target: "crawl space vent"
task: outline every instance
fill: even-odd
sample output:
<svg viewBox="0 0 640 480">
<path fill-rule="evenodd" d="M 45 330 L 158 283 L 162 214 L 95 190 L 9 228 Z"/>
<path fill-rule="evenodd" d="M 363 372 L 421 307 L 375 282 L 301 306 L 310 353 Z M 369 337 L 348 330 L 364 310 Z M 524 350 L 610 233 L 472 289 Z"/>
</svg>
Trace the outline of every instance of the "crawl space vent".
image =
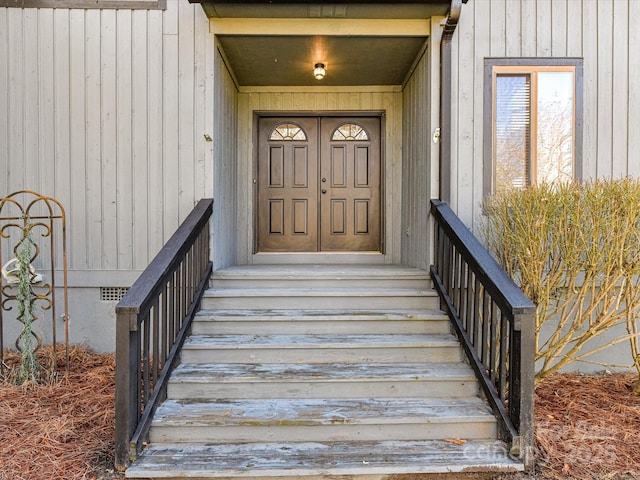
<svg viewBox="0 0 640 480">
<path fill-rule="evenodd" d="M 100 297 L 101 301 L 108 302 L 117 302 L 121 300 L 130 288 L 124 287 L 100 287 Z"/>
</svg>

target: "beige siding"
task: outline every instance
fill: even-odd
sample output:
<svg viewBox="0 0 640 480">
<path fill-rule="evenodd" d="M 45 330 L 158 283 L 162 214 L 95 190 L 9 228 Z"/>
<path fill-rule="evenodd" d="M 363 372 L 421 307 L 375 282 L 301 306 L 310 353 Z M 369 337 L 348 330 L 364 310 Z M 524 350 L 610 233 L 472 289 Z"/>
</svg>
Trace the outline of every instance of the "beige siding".
<svg viewBox="0 0 640 480">
<path fill-rule="evenodd" d="M 454 89 L 457 93 L 454 99 L 453 139 L 452 194 L 451 203 L 466 223 L 471 225 L 480 218 L 482 201 L 483 63 L 485 57 L 584 57 L 584 115 L 582 168 L 584 178 L 636 176 L 640 174 L 640 137 L 635 128 L 640 118 L 637 106 L 640 100 L 640 9 L 640 2 L 632 0 L 470 0 L 463 8 L 461 19 L 454 40 Z"/>
<path fill-rule="evenodd" d="M 36 9 L 0 8 L 0 171 L 0 196 L 26 187 L 59 199 L 67 209 L 70 234 L 69 268 L 73 271 L 93 270 L 98 277 L 118 279 L 117 271 L 142 270 L 200 198 L 212 195 L 212 148 L 203 135 L 212 133 L 213 37 L 208 31 L 208 20 L 199 5 L 191 5 L 185 0 L 168 0 L 167 10 L 124 10 Z"/>
<path fill-rule="evenodd" d="M 240 174 L 238 197 L 238 226 L 239 230 L 238 245 L 238 262 L 243 263 L 250 263 L 253 250 L 253 206 L 254 196 L 253 183 L 254 173 L 253 129 L 255 112 L 269 112 L 280 111 L 291 114 L 297 111 L 322 113 L 323 111 L 336 112 L 352 111 L 361 112 L 369 110 L 385 112 L 384 129 L 385 146 L 384 155 L 385 175 L 384 179 L 385 201 L 385 242 L 387 263 L 400 263 L 400 236 L 402 164 L 402 93 L 395 88 L 390 87 L 373 91 L 350 90 L 342 91 L 262 91 L 242 92 L 239 96 L 239 137 L 238 165 Z"/>
<path fill-rule="evenodd" d="M 213 140 L 215 162 L 214 169 L 214 197 L 213 260 L 215 269 L 237 264 L 237 237 L 239 212 L 245 210 L 245 205 L 237 205 L 238 177 L 237 136 L 238 124 L 237 89 L 232 77 L 226 67 L 224 60 L 216 48 L 215 59 L 215 73 L 216 81 L 214 98 L 215 126 Z"/>
<path fill-rule="evenodd" d="M 402 174 L 403 178 L 402 203 L 402 264 L 428 269 L 431 262 L 429 200 L 438 196 L 437 146 L 432 140 L 433 132 L 438 123 L 439 49 L 429 47 L 418 63 L 403 91 L 403 163 Z M 432 38 L 429 43 L 438 45 L 439 40 Z M 432 31 L 437 32 L 439 29 L 433 27 Z"/>
</svg>

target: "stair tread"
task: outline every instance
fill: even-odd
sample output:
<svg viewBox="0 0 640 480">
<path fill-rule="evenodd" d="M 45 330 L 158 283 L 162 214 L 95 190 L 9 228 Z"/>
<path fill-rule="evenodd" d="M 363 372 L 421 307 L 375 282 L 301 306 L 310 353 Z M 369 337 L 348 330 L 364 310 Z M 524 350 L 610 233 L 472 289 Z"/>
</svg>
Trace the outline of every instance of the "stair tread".
<svg viewBox="0 0 640 480">
<path fill-rule="evenodd" d="M 426 423 L 428 424 L 466 422 L 496 423 L 496 420 L 488 406 L 479 397 L 462 397 L 460 398 L 431 398 L 321 399 L 228 399 L 199 401 L 181 400 L 167 400 L 158 407 L 153 422 L 153 426 L 229 426 L 238 425 L 255 427 L 272 425 L 283 426 L 344 425 Z"/>
<path fill-rule="evenodd" d="M 266 309 L 228 310 L 200 310 L 197 314 L 195 320 L 213 321 L 231 319 L 235 321 L 249 320 L 253 321 L 258 320 L 262 321 L 295 319 L 296 321 L 313 320 L 343 321 L 350 320 L 370 320 L 374 321 L 405 320 L 449 320 L 444 312 L 437 310 L 429 310 L 425 309 L 417 310 L 349 310 L 274 310 Z"/>
<path fill-rule="evenodd" d="M 312 265 L 306 264 L 290 265 L 252 265 L 234 266 L 215 271 L 213 275 L 213 279 L 240 278 L 246 279 L 255 278 L 311 278 L 326 277 L 339 279 L 343 278 L 380 277 L 384 278 L 391 277 L 410 277 L 430 279 L 429 273 L 420 269 L 395 265 L 368 265 L 338 264 Z"/>
<path fill-rule="evenodd" d="M 387 297 L 410 296 L 435 297 L 436 293 L 432 289 L 408 288 L 392 288 L 388 287 L 356 288 L 334 288 L 284 287 L 244 288 L 210 288 L 205 291 L 204 296 L 221 298 L 224 297 L 259 297 L 263 296 L 276 297 Z"/>
<path fill-rule="evenodd" d="M 276 348 L 283 349 L 313 347 L 329 347 L 333 345 L 343 348 L 348 347 L 355 348 L 362 347 L 367 348 L 379 346 L 384 347 L 425 347 L 460 346 L 454 335 L 448 334 L 367 335 L 328 335 L 324 334 L 304 335 L 246 335 L 230 334 L 228 335 L 191 335 L 184 343 L 183 349 L 224 348 L 237 350 L 241 347 L 246 349 L 265 348 Z"/>
<path fill-rule="evenodd" d="M 418 441 L 345 442 L 253 443 L 210 445 L 204 444 L 164 444 L 152 445 L 145 450 L 142 455 L 125 473 L 128 478 L 199 478 L 244 477 L 251 478 L 319 476 L 323 478 L 336 475 L 426 473 L 442 473 L 470 471 L 523 471 L 522 463 L 508 456 L 505 446 L 499 441 L 484 441 L 472 440 L 459 445 L 452 441 L 440 440 Z"/>
<path fill-rule="evenodd" d="M 383 379 L 392 379 L 396 381 L 443 380 L 476 381 L 473 372 L 467 364 L 461 362 L 455 363 L 403 363 L 381 364 L 210 364 L 182 364 L 175 369 L 170 382 L 175 383 L 203 383 L 222 382 L 226 383 L 256 381 L 322 382 L 327 381 L 343 382 L 364 381 L 375 381 Z"/>
</svg>

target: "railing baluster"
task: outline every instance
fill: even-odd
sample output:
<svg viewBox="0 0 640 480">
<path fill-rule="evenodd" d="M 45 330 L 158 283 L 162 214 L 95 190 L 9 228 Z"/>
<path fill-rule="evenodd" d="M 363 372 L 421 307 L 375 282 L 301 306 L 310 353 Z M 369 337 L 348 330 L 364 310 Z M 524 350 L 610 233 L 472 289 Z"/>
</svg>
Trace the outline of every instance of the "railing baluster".
<svg viewBox="0 0 640 480">
<path fill-rule="evenodd" d="M 160 342 L 160 298 L 158 297 L 154 302 L 152 310 L 153 314 L 152 331 L 152 345 L 151 349 L 152 365 L 152 379 L 154 386 L 156 382 L 159 374 L 160 355 L 159 357 L 160 346 L 159 348 Z"/>
<path fill-rule="evenodd" d="M 445 251 L 445 258 L 442 260 L 444 261 L 447 274 L 446 276 L 447 280 L 446 284 L 448 295 L 452 298 L 454 297 L 453 293 L 454 271 L 454 263 L 455 256 L 453 251 L 453 247 L 448 237 L 445 235 L 443 230 L 444 243 L 446 248 Z"/>
<path fill-rule="evenodd" d="M 161 322 L 161 355 L 163 366 L 167 358 L 169 349 L 168 332 L 169 313 L 168 312 L 168 299 L 170 290 L 165 286 L 162 292 L 162 302 L 161 309 L 162 307 Z"/>
<path fill-rule="evenodd" d="M 143 335 L 142 361 L 143 371 L 143 399 L 142 404 L 143 408 L 147 404 L 150 393 L 150 348 L 149 350 L 150 342 L 150 332 L 151 328 L 148 316 L 142 323 Z"/>
<path fill-rule="evenodd" d="M 499 318 L 500 330 L 500 364 L 499 386 L 498 390 L 502 401 L 505 402 L 507 397 L 507 374 L 508 366 L 509 328 L 506 316 L 500 311 L 495 308 Z"/>
<path fill-rule="evenodd" d="M 475 315 L 474 300 L 473 302 L 474 294 L 474 278 L 472 270 L 467 263 L 466 282 L 465 316 L 468 318 L 469 330 L 474 331 L 473 340 L 473 344 L 476 345 L 478 341 L 478 338 L 476 334 L 477 319 Z"/>
<path fill-rule="evenodd" d="M 182 286 L 181 290 L 182 294 L 180 315 L 178 321 L 179 319 L 179 326 L 178 330 L 181 328 L 185 317 L 188 306 L 187 294 L 188 292 L 188 278 L 187 274 L 188 256 L 188 252 L 186 257 L 183 261 L 181 267 L 181 275 L 182 277 L 181 282 Z"/>
<path fill-rule="evenodd" d="M 170 293 L 169 296 L 169 302 L 168 319 L 167 323 L 168 327 L 167 350 L 170 350 L 172 344 L 175 338 L 175 333 L 176 305 L 176 301 L 175 292 L 176 290 L 175 271 L 169 280 L 168 287 Z"/>
<path fill-rule="evenodd" d="M 481 284 L 478 278 L 473 274 L 473 286 L 474 284 L 472 300 L 472 313 L 471 318 L 472 328 L 476 337 L 474 340 L 474 344 L 480 342 L 482 350 L 481 351 L 481 359 L 482 357 L 482 353 L 486 351 L 486 347 L 485 342 L 486 338 L 481 335 L 483 325 L 484 325 L 481 312 L 481 302 L 480 298 L 481 292 Z"/>
<path fill-rule="evenodd" d="M 491 381 L 495 384 L 498 376 L 497 370 L 498 358 L 497 358 L 499 349 L 495 347 L 499 344 L 497 324 L 493 314 L 492 302 L 490 297 L 486 291 L 484 293 L 484 300 L 483 305 L 485 318 L 487 318 L 488 329 L 489 333 L 489 368 Z"/>
<path fill-rule="evenodd" d="M 468 318 L 466 315 L 465 300 L 466 296 L 465 293 L 466 289 L 465 284 L 467 264 L 465 262 L 462 255 L 457 250 L 458 262 L 460 272 L 458 276 L 459 277 L 458 296 L 459 297 L 458 304 L 459 304 L 458 311 L 460 312 L 464 312 L 461 318 L 464 318 L 465 327 L 467 327 L 468 322 Z"/>
<path fill-rule="evenodd" d="M 482 359 L 486 372 L 490 375 L 490 366 L 489 361 L 491 345 L 490 344 L 490 338 L 487 332 L 488 332 L 489 319 L 485 315 L 485 308 L 484 304 L 485 300 L 485 292 L 482 284 L 477 278 L 476 280 L 478 286 L 476 287 L 480 290 L 477 299 L 478 304 L 477 305 L 478 315 L 480 319 L 477 327 L 480 340 L 478 341 L 482 344 L 483 352 Z"/>
<path fill-rule="evenodd" d="M 456 278 L 456 282 L 455 289 L 453 293 L 455 297 L 454 305 L 459 312 L 461 309 L 461 278 L 463 274 L 463 264 L 460 256 L 454 246 L 455 256 L 454 270 L 453 272 Z"/>
</svg>

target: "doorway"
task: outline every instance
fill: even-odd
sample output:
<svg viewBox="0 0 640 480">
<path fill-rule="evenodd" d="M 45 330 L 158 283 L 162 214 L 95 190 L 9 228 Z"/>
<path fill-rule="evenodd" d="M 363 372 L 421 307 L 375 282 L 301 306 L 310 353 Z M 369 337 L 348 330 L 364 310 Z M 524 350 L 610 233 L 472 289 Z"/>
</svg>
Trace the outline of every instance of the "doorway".
<svg viewBox="0 0 640 480">
<path fill-rule="evenodd" d="M 258 120 L 257 252 L 381 252 L 381 117 L 354 116 L 280 117 L 261 116 Z"/>
</svg>

